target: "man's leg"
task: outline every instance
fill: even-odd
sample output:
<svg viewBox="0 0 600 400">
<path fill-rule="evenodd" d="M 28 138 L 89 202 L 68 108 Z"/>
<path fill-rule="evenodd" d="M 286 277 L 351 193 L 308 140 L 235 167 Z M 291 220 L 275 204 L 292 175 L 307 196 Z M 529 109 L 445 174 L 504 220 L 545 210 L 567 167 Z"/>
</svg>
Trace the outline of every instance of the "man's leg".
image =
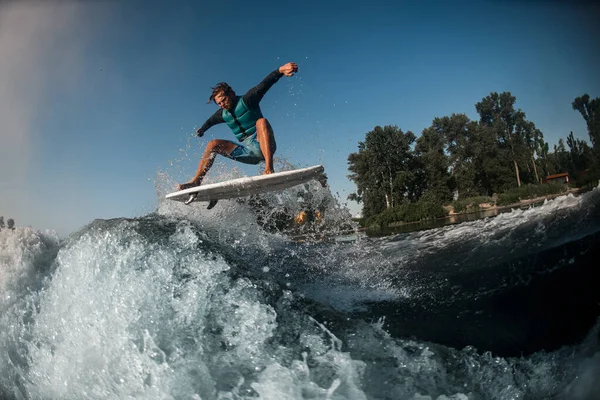
<svg viewBox="0 0 600 400">
<path fill-rule="evenodd" d="M 264 174 L 269 174 L 274 172 L 273 163 L 274 146 L 275 142 L 274 135 L 272 128 L 270 124 L 266 118 L 260 118 L 256 123 L 257 140 L 259 141 L 261 151 L 265 159 L 266 165 L 264 172 Z"/>
<path fill-rule="evenodd" d="M 204 177 L 213 165 L 216 155 L 219 154 L 227 156 L 235 149 L 237 145 L 231 141 L 216 139 L 209 142 L 204 152 L 195 175 L 188 183 L 178 184 L 178 190 L 182 190 L 200 185 Z"/>
</svg>

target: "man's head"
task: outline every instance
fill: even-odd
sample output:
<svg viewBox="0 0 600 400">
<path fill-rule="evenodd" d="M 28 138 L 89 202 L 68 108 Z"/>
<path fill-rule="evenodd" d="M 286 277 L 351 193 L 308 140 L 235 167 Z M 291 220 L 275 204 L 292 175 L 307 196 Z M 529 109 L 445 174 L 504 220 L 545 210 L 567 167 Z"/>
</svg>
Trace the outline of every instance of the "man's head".
<svg viewBox="0 0 600 400">
<path fill-rule="evenodd" d="M 220 82 L 214 87 L 211 95 L 207 104 L 213 101 L 221 108 L 227 110 L 233 106 L 236 95 L 232 88 L 228 84 L 224 82 Z"/>
</svg>

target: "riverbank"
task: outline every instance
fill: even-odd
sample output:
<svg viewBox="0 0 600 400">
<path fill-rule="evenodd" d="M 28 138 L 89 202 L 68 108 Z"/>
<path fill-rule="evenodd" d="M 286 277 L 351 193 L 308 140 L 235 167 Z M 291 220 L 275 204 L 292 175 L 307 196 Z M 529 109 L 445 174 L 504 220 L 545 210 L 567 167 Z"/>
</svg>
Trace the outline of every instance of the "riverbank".
<svg viewBox="0 0 600 400">
<path fill-rule="evenodd" d="M 461 212 L 456 213 L 451 205 L 445 206 L 443 207 L 449 211 L 448 217 L 447 218 L 452 216 L 478 212 L 489 210 L 495 210 L 499 211 L 527 207 L 533 204 L 533 205 L 562 196 L 570 194 L 577 195 L 585 191 L 583 188 L 570 188 L 567 191 L 550 195 L 540 196 L 530 199 L 525 199 L 515 203 L 501 206 L 493 205 L 489 203 L 482 203 L 478 205 L 478 210 Z"/>
<path fill-rule="evenodd" d="M 545 200 L 550 200 L 560 196 L 571 194 L 578 195 L 586 191 L 585 189 L 577 188 L 570 188 L 568 191 L 560 193 L 542 196 L 524 200 L 506 205 L 498 206 L 494 204 L 486 203 L 480 204 L 478 208 L 457 213 L 454 211 L 451 205 L 443 207 L 449 211 L 448 216 L 427 220 L 408 222 L 395 222 L 385 227 L 379 228 L 362 228 L 361 231 L 365 231 L 368 236 L 386 236 L 392 234 L 403 233 L 435 228 L 486 218 L 494 217 L 502 213 L 509 212 L 515 209 L 524 209 L 543 204 Z"/>
</svg>

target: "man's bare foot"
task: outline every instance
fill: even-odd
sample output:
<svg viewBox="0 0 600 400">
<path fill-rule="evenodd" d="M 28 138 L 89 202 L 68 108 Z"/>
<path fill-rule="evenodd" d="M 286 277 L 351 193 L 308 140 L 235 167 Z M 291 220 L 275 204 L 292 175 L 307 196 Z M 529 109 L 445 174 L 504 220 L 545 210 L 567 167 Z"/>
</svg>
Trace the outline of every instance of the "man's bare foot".
<svg viewBox="0 0 600 400">
<path fill-rule="evenodd" d="M 275 172 L 274 171 L 273 168 L 265 168 L 264 173 L 263 171 L 263 175 L 271 174 Z"/>
<path fill-rule="evenodd" d="M 201 184 L 199 183 L 193 182 L 190 182 L 186 183 L 178 184 L 178 191 L 184 190 L 187 189 L 198 186 Z"/>
</svg>

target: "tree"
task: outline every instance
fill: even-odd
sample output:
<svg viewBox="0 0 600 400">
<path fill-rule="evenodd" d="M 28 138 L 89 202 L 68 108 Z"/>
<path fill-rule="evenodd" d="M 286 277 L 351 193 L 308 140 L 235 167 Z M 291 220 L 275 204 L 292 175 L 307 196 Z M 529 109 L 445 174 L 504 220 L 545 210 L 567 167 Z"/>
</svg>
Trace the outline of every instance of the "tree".
<svg viewBox="0 0 600 400">
<path fill-rule="evenodd" d="M 3 216 L 0 216 L 0 230 L 5 227 L 4 218 Z"/>
<path fill-rule="evenodd" d="M 434 131 L 443 141 L 446 156 L 444 160 L 444 165 L 439 168 L 444 168 L 445 174 L 441 174 L 440 178 L 443 176 L 446 181 L 439 185 L 440 189 L 446 187 L 450 190 L 458 190 L 459 196 L 466 195 L 474 195 L 473 184 L 474 173 L 473 166 L 472 139 L 472 133 L 469 118 L 464 114 L 453 114 L 449 117 L 435 118 L 431 126 L 428 130 Z"/>
<path fill-rule="evenodd" d="M 527 129 L 536 128 L 528 122 L 524 112 L 519 109 L 517 111 L 514 107 L 516 99 L 510 92 L 504 92 L 500 94 L 493 92 L 476 105 L 476 109 L 480 116 L 480 123 L 492 129 L 496 135 L 499 144 L 501 148 L 506 149 L 514 166 L 517 185 L 521 186 L 521 179 L 519 169 L 519 162 L 523 163 L 526 158 L 525 133 Z"/>
<path fill-rule="evenodd" d="M 554 149 L 553 153 L 549 156 L 549 160 L 551 164 L 551 169 L 550 173 L 553 174 L 566 172 L 569 170 L 570 160 L 569 154 L 566 150 L 564 140 L 560 137 L 558 144 L 554 145 Z"/>
<path fill-rule="evenodd" d="M 550 163 L 549 156 L 549 145 L 547 142 L 543 142 L 541 146 L 540 153 L 540 158 L 538 158 L 539 164 L 541 167 L 541 171 L 542 169 L 543 176 L 547 176 L 550 174 L 549 161 Z"/>
<path fill-rule="evenodd" d="M 472 130 L 472 134 L 474 181 L 475 188 L 479 194 L 488 195 L 502 192 L 515 185 L 511 177 L 511 161 L 510 154 L 505 149 L 498 146 L 496 134 L 492 128 L 481 124 L 473 123 L 470 128 Z"/>
<path fill-rule="evenodd" d="M 11 218 L 10 217 L 7 221 L 7 225 L 8 229 L 14 230 L 15 228 L 15 224 L 13 219 Z"/>
<path fill-rule="evenodd" d="M 349 170 L 353 173 L 347 177 L 356 183 L 358 192 L 349 194 L 348 199 L 356 201 L 363 204 L 362 215 L 366 217 L 377 214 L 384 210 L 385 206 L 381 200 L 385 195 L 380 192 L 380 188 L 375 183 L 375 178 L 371 172 L 370 168 L 371 156 L 370 157 L 371 150 L 367 148 L 363 142 L 359 142 L 359 152 L 350 154 L 348 158 Z"/>
<path fill-rule="evenodd" d="M 591 143 L 594 150 L 600 152 L 600 98 L 596 98 L 590 101 L 590 97 L 587 93 L 582 96 L 575 99 L 572 103 L 573 109 L 580 112 L 586 122 Z"/>
<path fill-rule="evenodd" d="M 359 153 L 351 153 L 348 158 L 349 170 L 352 174 L 348 176 L 357 186 L 357 193 L 350 194 L 349 199 L 363 201 L 363 216 L 367 217 L 380 213 L 385 209 L 400 204 L 410 198 L 411 194 L 414 190 L 415 170 L 415 158 L 411 146 L 416 140 L 415 135 L 409 131 L 405 133 L 396 126 L 376 126 L 373 131 L 367 133 L 364 142 L 358 142 Z"/>
<path fill-rule="evenodd" d="M 432 127 L 423 130 L 421 136 L 416 140 L 415 152 L 420 161 L 425 174 L 424 188 L 426 189 L 424 194 L 428 199 L 433 200 L 442 204 L 452 199 L 452 194 L 448 162 L 448 158 L 445 154 L 445 138 Z"/>
<path fill-rule="evenodd" d="M 453 180 L 454 187 L 458 192 L 458 197 L 462 198 L 480 195 L 489 195 L 502 191 L 511 186 L 510 181 L 511 170 L 510 163 L 506 156 L 507 152 L 499 148 L 496 133 L 488 126 L 471 120 L 464 114 L 453 114 L 449 117 L 435 118 L 432 125 L 434 129 L 445 137 L 447 146 L 446 150 L 449 156 L 449 166 Z"/>
<path fill-rule="evenodd" d="M 536 128 L 533 122 L 527 121 L 523 125 L 524 140 L 528 153 L 529 159 L 533 168 L 535 176 L 535 183 L 540 183 L 541 181 L 539 176 L 536 162 L 536 158 L 543 157 L 544 154 L 543 149 L 544 143 L 544 138 L 542 132 Z"/>
<path fill-rule="evenodd" d="M 573 132 L 570 132 L 567 138 L 567 144 L 569 147 L 569 173 L 574 179 L 578 178 L 580 172 L 591 166 L 593 158 L 592 150 L 587 143 L 583 140 L 575 138 Z"/>
</svg>

